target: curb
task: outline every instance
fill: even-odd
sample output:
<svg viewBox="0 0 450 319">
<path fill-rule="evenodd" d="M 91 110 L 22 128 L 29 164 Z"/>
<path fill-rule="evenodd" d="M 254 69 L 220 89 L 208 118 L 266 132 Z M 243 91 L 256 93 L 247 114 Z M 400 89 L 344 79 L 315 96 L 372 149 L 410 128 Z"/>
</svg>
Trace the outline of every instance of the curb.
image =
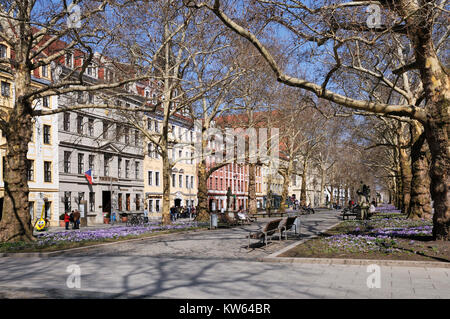
<svg viewBox="0 0 450 319">
<path fill-rule="evenodd" d="M 48 252 L 40 252 L 18 253 L 0 253 L 0 258 L 3 257 L 29 258 L 33 258 L 37 257 L 46 258 L 54 256 L 61 255 L 68 252 L 79 251 L 95 248 L 106 246 L 114 245 L 116 244 L 127 243 L 145 240 L 162 237 L 175 234 L 183 234 L 195 232 L 200 232 L 209 231 L 209 229 L 201 229 L 197 230 L 192 230 L 177 232 L 168 233 L 145 237 L 106 243 L 91 245 L 86 246 L 54 251 Z"/>
<path fill-rule="evenodd" d="M 284 248 L 266 257 L 261 258 L 258 260 L 262 262 L 281 263 L 289 263 L 296 264 L 294 263 L 317 264 L 340 265 L 367 265 L 376 264 L 382 266 L 414 267 L 443 268 L 450 268 L 450 263 L 440 262 L 422 261 L 392 260 L 358 259 L 323 258 L 313 258 L 279 257 L 278 256 L 291 249 L 309 240 L 316 238 L 324 232 L 342 223 L 342 221 L 335 224 L 313 236 L 303 239 Z"/>
<path fill-rule="evenodd" d="M 414 261 L 405 261 L 387 260 L 353 259 L 323 258 L 302 258 L 280 257 L 266 257 L 261 259 L 262 262 L 281 263 L 289 263 L 296 264 L 294 263 L 317 264 L 340 265 L 367 265 L 376 264 L 380 266 L 414 267 L 441 268 L 450 268 L 450 263 L 440 262 Z"/>
</svg>

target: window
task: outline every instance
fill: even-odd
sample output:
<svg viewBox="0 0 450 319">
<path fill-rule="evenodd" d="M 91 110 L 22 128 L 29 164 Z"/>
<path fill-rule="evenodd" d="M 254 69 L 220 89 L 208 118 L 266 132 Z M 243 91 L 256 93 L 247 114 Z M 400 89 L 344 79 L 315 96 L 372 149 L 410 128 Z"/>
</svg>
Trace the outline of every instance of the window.
<svg viewBox="0 0 450 319">
<path fill-rule="evenodd" d="M 139 167 L 140 163 L 136 161 L 135 164 L 135 179 L 139 179 Z"/>
<path fill-rule="evenodd" d="M 73 55 L 70 53 L 66 53 L 66 57 L 65 62 L 67 67 L 72 68 L 73 66 Z"/>
<path fill-rule="evenodd" d="M 5 45 L 1 44 L 0 45 L 0 58 L 7 58 L 7 47 Z"/>
<path fill-rule="evenodd" d="M 134 195 L 136 196 L 135 199 L 135 208 L 136 210 L 140 210 L 140 201 L 141 203 L 140 195 L 138 194 Z"/>
<path fill-rule="evenodd" d="M 127 128 L 129 127 L 125 128 L 125 133 L 124 131 L 125 139 L 125 144 L 128 145 L 129 143 L 129 128 Z"/>
<path fill-rule="evenodd" d="M 159 172 L 155 172 L 155 186 L 159 186 Z"/>
<path fill-rule="evenodd" d="M 187 176 L 185 177 L 186 183 L 186 188 L 189 189 L 189 176 Z"/>
<path fill-rule="evenodd" d="M 52 181 L 51 163 L 52 162 L 46 161 L 44 161 L 44 182 L 49 183 L 53 182 Z"/>
<path fill-rule="evenodd" d="M 71 152 L 67 151 L 64 151 L 64 163 L 63 165 L 64 173 L 70 173 L 70 166 L 71 162 L 70 160 Z"/>
<path fill-rule="evenodd" d="M 97 76 L 97 68 L 94 66 L 91 65 L 87 67 L 86 72 L 88 76 L 96 78 Z"/>
<path fill-rule="evenodd" d="M 125 178 L 129 178 L 129 165 L 130 161 L 129 160 L 125 160 Z"/>
<path fill-rule="evenodd" d="M 148 185 L 151 186 L 152 186 L 152 181 L 153 173 L 152 171 L 148 171 Z"/>
<path fill-rule="evenodd" d="M 121 140 L 122 132 L 122 126 L 120 124 L 116 124 L 116 140 L 119 141 Z"/>
<path fill-rule="evenodd" d="M 91 212 L 95 211 L 95 192 L 89 192 L 89 209 Z"/>
<path fill-rule="evenodd" d="M 178 153 L 178 157 L 179 159 L 182 158 L 182 150 L 179 150 Z"/>
<path fill-rule="evenodd" d="M 159 128 L 158 121 L 155 120 L 154 122 L 155 132 L 159 133 Z"/>
<path fill-rule="evenodd" d="M 176 180 L 175 174 L 172 174 L 172 187 L 176 187 L 175 182 L 175 178 Z"/>
<path fill-rule="evenodd" d="M 156 201 L 155 206 L 155 210 L 156 212 L 160 212 L 160 200 L 156 200 L 155 203 Z"/>
<path fill-rule="evenodd" d="M 50 144 L 51 137 L 50 136 L 50 132 L 51 126 L 47 125 L 43 125 L 43 143 L 46 144 Z"/>
<path fill-rule="evenodd" d="M 103 139 L 107 139 L 108 137 L 108 129 L 109 125 L 108 121 L 104 120 L 102 124 L 103 124 L 102 135 L 103 135 Z"/>
<path fill-rule="evenodd" d="M 70 113 L 66 113 L 68 112 L 64 113 L 63 118 L 63 130 L 67 132 L 71 131 L 70 130 Z"/>
<path fill-rule="evenodd" d="M 129 211 L 131 210 L 130 203 L 131 205 L 130 200 L 130 194 L 126 194 L 126 210 Z"/>
<path fill-rule="evenodd" d="M 78 154 L 78 174 L 83 174 L 84 172 L 84 154 Z"/>
<path fill-rule="evenodd" d="M 149 212 L 153 212 L 153 200 L 149 200 L 148 203 L 148 210 Z"/>
<path fill-rule="evenodd" d="M 94 104 L 94 94 L 90 92 L 88 94 L 88 100 L 89 104 Z"/>
<path fill-rule="evenodd" d="M 183 186 L 183 175 L 179 175 L 179 187 L 182 188 Z"/>
<path fill-rule="evenodd" d="M 140 141 L 139 132 L 138 130 L 135 130 L 135 146 L 139 146 Z"/>
<path fill-rule="evenodd" d="M 152 130 L 152 121 L 149 119 L 147 119 L 147 126 L 148 130 Z"/>
<path fill-rule="evenodd" d="M 30 181 L 34 181 L 34 160 L 27 160 L 27 180 Z"/>
<path fill-rule="evenodd" d="M 64 211 L 67 212 L 71 212 L 71 192 L 64 192 Z"/>
<path fill-rule="evenodd" d="M 90 118 L 88 120 L 88 133 L 90 137 L 91 135 L 91 138 L 94 134 L 94 119 Z"/>
<path fill-rule="evenodd" d="M 83 116 L 79 115 L 77 117 L 77 132 L 78 134 L 82 134 L 83 132 Z"/>
<path fill-rule="evenodd" d="M 79 104 L 83 104 L 85 103 L 84 92 L 77 92 L 77 103 Z"/>
<path fill-rule="evenodd" d="M 153 145 L 152 143 L 148 143 L 148 155 L 151 159 L 153 156 Z"/>
<path fill-rule="evenodd" d="M 122 158 L 118 157 L 118 177 L 120 178 L 122 174 L 121 175 L 122 162 Z"/>
<path fill-rule="evenodd" d="M 82 201 L 86 198 L 84 198 L 85 193 L 83 192 L 78 192 L 78 207 L 80 207 L 81 201 Z"/>
<path fill-rule="evenodd" d="M 43 97 L 43 107 L 49 108 L 49 97 L 47 96 L 45 97 Z"/>
<path fill-rule="evenodd" d="M 118 210 L 121 211 L 123 210 L 123 195 L 124 194 L 120 193 L 118 195 Z"/>
<path fill-rule="evenodd" d="M 88 162 L 89 168 L 90 170 L 94 170 L 94 162 L 95 156 L 93 155 L 89 155 L 88 160 L 89 164 Z"/>
<path fill-rule="evenodd" d="M 191 176 L 191 187 L 190 185 L 191 189 L 195 186 L 193 186 L 194 184 L 194 176 Z"/>
<path fill-rule="evenodd" d="M 42 77 L 48 78 L 48 67 L 47 65 L 43 65 L 41 68 Z"/>
<path fill-rule="evenodd" d="M 193 164 L 194 162 L 194 154 L 195 153 L 191 152 L 190 164 Z"/>
<path fill-rule="evenodd" d="M 10 97 L 10 84 L 7 82 L 2 81 L 1 84 L 1 93 L 3 97 Z"/>
<path fill-rule="evenodd" d="M 104 176 L 109 176 L 109 166 L 111 158 L 111 155 L 107 154 L 105 154 L 104 157 Z"/>
</svg>

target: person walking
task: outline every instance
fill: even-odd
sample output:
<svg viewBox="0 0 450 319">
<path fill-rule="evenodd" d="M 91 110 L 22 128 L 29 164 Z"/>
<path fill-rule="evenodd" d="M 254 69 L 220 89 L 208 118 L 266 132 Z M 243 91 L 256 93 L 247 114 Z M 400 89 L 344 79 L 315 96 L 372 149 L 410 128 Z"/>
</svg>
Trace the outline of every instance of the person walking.
<svg viewBox="0 0 450 319">
<path fill-rule="evenodd" d="M 70 216 L 67 211 L 66 213 L 65 211 L 64 215 L 65 229 L 68 230 L 69 230 Z"/>
</svg>

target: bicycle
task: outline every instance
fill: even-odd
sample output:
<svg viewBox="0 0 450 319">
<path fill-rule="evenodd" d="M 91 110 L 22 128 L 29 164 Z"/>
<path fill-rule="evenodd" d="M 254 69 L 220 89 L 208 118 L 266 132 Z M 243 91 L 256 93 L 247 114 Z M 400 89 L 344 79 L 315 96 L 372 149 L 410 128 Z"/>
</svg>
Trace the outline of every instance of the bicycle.
<svg viewBox="0 0 450 319">
<path fill-rule="evenodd" d="M 127 227 L 132 226 L 141 226 L 145 224 L 145 219 L 143 216 L 139 215 L 133 215 L 127 219 L 126 225 Z"/>
</svg>

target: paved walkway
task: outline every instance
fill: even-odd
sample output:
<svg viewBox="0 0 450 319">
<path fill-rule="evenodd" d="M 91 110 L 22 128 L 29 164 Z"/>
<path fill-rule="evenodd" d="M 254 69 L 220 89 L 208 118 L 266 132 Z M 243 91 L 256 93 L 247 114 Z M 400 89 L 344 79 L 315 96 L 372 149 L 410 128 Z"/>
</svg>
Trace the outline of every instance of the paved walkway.
<svg viewBox="0 0 450 319">
<path fill-rule="evenodd" d="M 76 297 L 99 298 L 107 297 L 126 298 L 134 297 L 169 298 L 307 298 L 450 298 L 450 269 L 410 267 L 411 268 L 380 266 L 380 288 L 367 288 L 367 280 L 370 275 L 366 266 L 264 263 L 255 259 L 280 249 L 290 242 L 273 243 L 266 249 L 244 249 L 247 242 L 244 236 L 249 229 L 245 227 L 222 230 L 208 231 L 189 234 L 179 234 L 127 243 L 121 243 L 74 253 L 67 253 L 62 256 L 45 258 L 0 258 L 0 298 L 36 297 L 71 298 Z M 307 236 L 329 227 L 337 222 L 337 211 L 319 213 L 302 217 L 302 233 Z M 70 265 L 77 265 L 81 272 L 81 289 L 71 289 L 66 286 L 70 274 L 67 270 Z M 253 227 L 261 227 L 262 223 Z"/>
</svg>

